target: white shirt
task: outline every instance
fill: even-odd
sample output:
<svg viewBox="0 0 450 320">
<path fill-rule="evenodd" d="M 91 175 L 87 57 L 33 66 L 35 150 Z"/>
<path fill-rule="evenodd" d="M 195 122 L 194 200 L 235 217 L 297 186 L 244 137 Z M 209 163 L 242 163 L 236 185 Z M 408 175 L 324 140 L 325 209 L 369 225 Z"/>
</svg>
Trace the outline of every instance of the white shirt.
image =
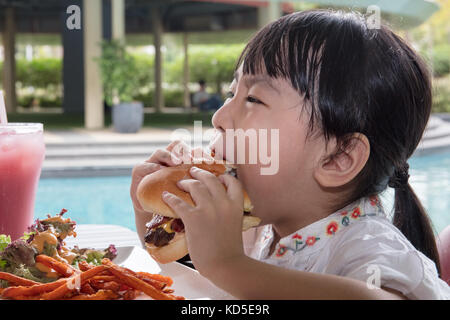
<svg viewBox="0 0 450 320">
<path fill-rule="evenodd" d="M 385 214 L 378 197 L 362 198 L 350 205 L 285 237 L 281 238 L 272 254 L 267 256 L 274 237 L 272 225 L 267 225 L 244 232 L 244 243 L 249 243 L 245 248 L 246 254 L 255 259 L 274 265 L 295 270 L 331 274 L 357 279 L 366 282 L 371 289 L 377 286 L 395 289 L 410 299 L 450 299 L 450 287 L 438 277 L 436 267 L 433 261 L 417 250 L 406 238 L 389 220 Z"/>
<path fill-rule="evenodd" d="M 195 93 L 194 92 L 193 99 L 193 103 L 195 106 L 199 106 L 202 103 L 208 100 L 210 96 L 210 94 L 205 91 L 199 91 Z"/>
</svg>

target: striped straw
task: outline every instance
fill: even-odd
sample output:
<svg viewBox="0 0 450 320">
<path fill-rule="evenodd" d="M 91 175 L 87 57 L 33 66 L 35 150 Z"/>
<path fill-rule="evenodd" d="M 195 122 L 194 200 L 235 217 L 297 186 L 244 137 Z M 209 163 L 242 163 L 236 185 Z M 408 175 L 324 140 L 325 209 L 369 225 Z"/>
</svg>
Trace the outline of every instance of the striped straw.
<svg viewBox="0 0 450 320">
<path fill-rule="evenodd" d="M 5 104 L 4 100 L 3 91 L 0 91 L 0 123 L 1 125 L 5 125 L 8 123 L 7 118 L 7 116 Z"/>
</svg>

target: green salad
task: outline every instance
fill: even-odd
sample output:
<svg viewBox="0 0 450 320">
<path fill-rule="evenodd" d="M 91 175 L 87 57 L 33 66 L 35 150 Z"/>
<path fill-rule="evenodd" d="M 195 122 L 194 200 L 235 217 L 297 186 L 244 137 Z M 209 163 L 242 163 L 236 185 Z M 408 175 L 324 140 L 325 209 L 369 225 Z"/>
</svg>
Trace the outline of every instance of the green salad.
<svg viewBox="0 0 450 320">
<path fill-rule="evenodd" d="M 71 265 L 78 268 L 78 264 L 82 261 L 95 265 L 100 265 L 103 258 L 107 258 L 112 260 L 117 256 L 117 251 L 114 245 L 110 245 L 107 249 L 99 250 L 84 248 L 66 248 L 64 239 L 69 236 L 76 236 L 75 227 L 76 223 L 68 218 L 64 218 L 63 215 L 67 210 L 63 209 L 60 213 L 55 216 L 42 220 L 37 219 L 27 232 L 19 239 L 12 241 L 9 235 L 0 234 L 0 272 L 6 272 L 34 281 L 44 283 L 54 281 L 58 279 L 58 275 L 53 271 L 35 261 L 36 256 L 42 254 L 52 257 L 57 260 Z M 0 280 L 0 288 L 5 288 L 9 286 L 8 281 L 4 280 Z"/>
</svg>

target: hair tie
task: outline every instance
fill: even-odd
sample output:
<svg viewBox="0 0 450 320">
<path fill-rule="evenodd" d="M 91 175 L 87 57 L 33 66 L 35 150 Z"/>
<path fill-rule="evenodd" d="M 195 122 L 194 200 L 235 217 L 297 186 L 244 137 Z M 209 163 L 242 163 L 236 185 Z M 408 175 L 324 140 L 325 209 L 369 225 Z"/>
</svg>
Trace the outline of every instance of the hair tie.
<svg viewBox="0 0 450 320">
<path fill-rule="evenodd" d="M 395 169 L 393 174 L 390 178 L 388 183 L 389 187 L 397 189 L 397 188 L 401 188 L 407 185 L 408 184 L 408 180 L 410 176 L 408 170 L 409 172 L 409 165 L 406 161 L 403 165 Z"/>
</svg>

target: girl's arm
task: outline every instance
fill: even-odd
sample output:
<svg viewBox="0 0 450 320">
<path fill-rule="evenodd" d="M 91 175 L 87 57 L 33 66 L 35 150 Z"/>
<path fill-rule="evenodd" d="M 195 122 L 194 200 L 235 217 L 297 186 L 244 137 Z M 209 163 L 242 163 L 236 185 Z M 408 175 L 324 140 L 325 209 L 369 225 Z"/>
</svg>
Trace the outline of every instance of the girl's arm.
<svg viewBox="0 0 450 320">
<path fill-rule="evenodd" d="M 400 293 L 390 289 L 369 289 L 366 284 L 362 281 L 339 276 L 292 270 L 279 267 L 258 261 L 243 255 L 231 260 L 218 267 L 209 274 L 205 275 L 215 284 L 239 299 L 348 299 L 352 300 L 357 299 L 406 299 Z"/>
<path fill-rule="evenodd" d="M 218 178 L 211 173 L 194 167 L 190 172 L 193 179 L 189 179 L 178 182 L 178 186 L 183 190 L 190 193 L 196 206 L 192 206 L 171 193 L 163 192 L 163 199 L 182 219 L 185 227 L 189 253 L 194 265 L 199 272 L 221 288 L 238 298 L 247 299 L 398 299 L 403 297 L 398 292 L 381 289 L 369 289 L 363 281 L 338 276 L 290 270 L 267 264 L 250 258 L 245 255 L 243 250 L 242 229 L 243 193 L 240 181 L 229 175 L 223 175 Z"/>
</svg>

